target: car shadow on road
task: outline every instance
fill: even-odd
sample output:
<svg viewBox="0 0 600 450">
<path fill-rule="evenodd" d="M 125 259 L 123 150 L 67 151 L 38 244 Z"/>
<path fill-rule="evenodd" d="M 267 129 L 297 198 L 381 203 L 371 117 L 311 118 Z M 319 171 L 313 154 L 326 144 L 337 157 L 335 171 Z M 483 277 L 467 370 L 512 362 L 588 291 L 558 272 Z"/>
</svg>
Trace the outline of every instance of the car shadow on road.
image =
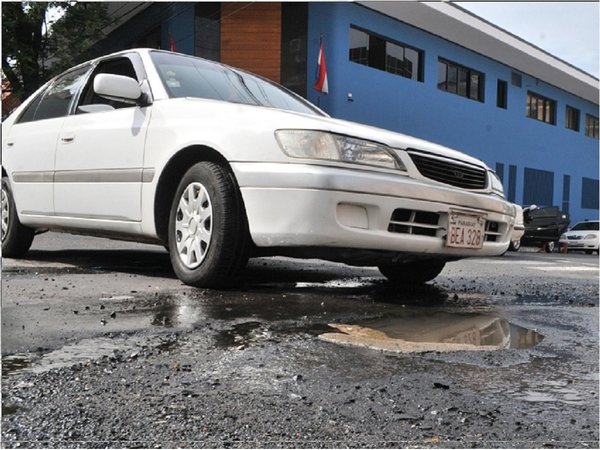
<svg viewBox="0 0 600 450">
<path fill-rule="evenodd" d="M 409 304 L 441 304 L 448 298 L 448 294 L 436 286 L 429 284 L 422 286 L 402 286 L 387 282 L 375 267 L 356 267 L 316 260 L 309 261 L 274 257 L 276 258 L 253 258 L 232 285 L 218 290 L 229 292 L 263 293 L 274 292 L 292 292 L 309 295 L 364 296 L 376 302 L 387 302 Z M 5 260 L 2 270 L 8 273 L 34 270 L 44 273 L 78 273 L 82 274 L 105 273 L 120 273 L 176 280 L 168 255 L 164 250 L 78 249 L 67 250 L 32 250 L 23 258 L 16 260 Z"/>
<path fill-rule="evenodd" d="M 70 249 L 68 250 L 32 250 L 24 257 L 17 260 L 7 260 L 3 264 L 3 270 L 9 272 L 36 269 L 56 273 L 82 273 L 115 272 L 142 275 L 176 278 L 171 268 L 168 253 L 145 250 L 86 250 Z"/>
</svg>

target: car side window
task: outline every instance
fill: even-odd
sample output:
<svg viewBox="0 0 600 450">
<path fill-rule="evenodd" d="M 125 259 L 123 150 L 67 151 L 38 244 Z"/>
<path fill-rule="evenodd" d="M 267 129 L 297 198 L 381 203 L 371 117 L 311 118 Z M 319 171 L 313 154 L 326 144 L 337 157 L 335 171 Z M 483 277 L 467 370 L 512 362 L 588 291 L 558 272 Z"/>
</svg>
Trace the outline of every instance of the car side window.
<svg viewBox="0 0 600 450">
<path fill-rule="evenodd" d="M 94 78 L 99 74 L 112 74 L 130 77 L 139 81 L 132 63 L 130 59 L 125 57 L 121 57 L 102 62 L 96 67 L 89 79 L 87 84 L 83 90 L 78 106 L 77 113 L 81 113 L 131 107 L 135 106 L 130 103 L 126 103 L 107 99 L 100 96 L 95 93 L 93 87 Z M 99 106 L 104 104 L 104 108 Z M 94 106 L 91 109 L 90 105 Z"/>
<path fill-rule="evenodd" d="M 18 119 L 16 123 L 21 123 L 30 122 L 35 120 L 35 113 L 42 99 L 45 92 L 41 92 L 26 108 Z"/>
<path fill-rule="evenodd" d="M 55 80 L 48 89 L 41 94 L 28 106 L 20 117 L 18 123 L 41 120 L 65 116 L 69 113 L 70 107 L 90 67 L 88 65 L 67 73 Z"/>
</svg>

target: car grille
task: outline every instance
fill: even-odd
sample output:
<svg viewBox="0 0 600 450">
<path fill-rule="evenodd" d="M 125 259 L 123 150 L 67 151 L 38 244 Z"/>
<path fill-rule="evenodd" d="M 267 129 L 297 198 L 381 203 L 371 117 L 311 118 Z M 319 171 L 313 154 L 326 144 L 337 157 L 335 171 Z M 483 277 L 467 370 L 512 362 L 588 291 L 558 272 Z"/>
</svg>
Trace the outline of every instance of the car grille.
<svg viewBox="0 0 600 450">
<path fill-rule="evenodd" d="M 487 174 L 484 168 L 473 165 L 461 164 L 447 159 L 432 157 L 421 152 L 409 149 L 408 152 L 413 162 L 421 174 L 425 177 L 439 182 L 466 189 L 484 189 L 487 184 Z"/>
<path fill-rule="evenodd" d="M 433 212 L 404 209 L 397 209 L 393 211 L 388 227 L 388 231 L 393 233 L 417 235 L 436 237 L 443 237 L 446 233 L 446 228 L 440 224 L 440 220 L 441 214 Z M 502 235 L 502 230 L 501 223 L 492 221 L 486 221 L 485 230 L 485 242 L 497 242 Z"/>
<path fill-rule="evenodd" d="M 492 221 L 486 221 L 485 230 L 485 240 L 488 242 L 496 242 L 497 240 L 502 234 L 500 231 L 500 223 Z"/>
<path fill-rule="evenodd" d="M 419 211 L 404 209 L 396 209 L 393 213 L 388 227 L 388 231 L 396 233 L 421 235 L 430 236 L 436 236 L 438 230 L 443 228 L 438 225 L 440 215 L 436 213 L 424 211 Z"/>
</svg>

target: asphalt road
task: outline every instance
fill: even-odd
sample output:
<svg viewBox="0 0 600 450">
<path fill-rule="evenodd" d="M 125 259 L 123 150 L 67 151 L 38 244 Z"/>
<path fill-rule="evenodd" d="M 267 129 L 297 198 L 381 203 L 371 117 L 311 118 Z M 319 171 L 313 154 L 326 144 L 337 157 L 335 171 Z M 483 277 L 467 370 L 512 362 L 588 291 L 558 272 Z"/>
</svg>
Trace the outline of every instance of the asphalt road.
<svg viewBox="0 0 600 450">
<path fill-rule="evenodd" d="M 503 257 L 465 260 L 448 264 L 440 276 L 422 289 L 406 290 L 390 287 L 376 270 L 315 261 L 268 258 L 252 260 L 241 287 L 221 291 L 192 289 L 179 282 L 171 271 L 166 251 L 159 247 L 49 233 L 37 237 L 27 259 L 2 261 L 2 447 L 70 448 L 207 447 L 522 447 L 598 448 L 598 256 L 578 254 L 508 253 Z"/>
</svg>

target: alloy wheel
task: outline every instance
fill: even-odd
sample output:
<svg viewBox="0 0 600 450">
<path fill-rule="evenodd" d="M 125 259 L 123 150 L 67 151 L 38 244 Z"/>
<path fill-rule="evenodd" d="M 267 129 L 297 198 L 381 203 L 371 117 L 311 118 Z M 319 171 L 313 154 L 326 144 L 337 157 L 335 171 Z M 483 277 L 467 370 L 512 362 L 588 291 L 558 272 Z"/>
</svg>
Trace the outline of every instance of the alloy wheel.
<svg viewBox="0 0 600 450">
<path fill-rule="evenodd" d="M 175 230 L 175 239 L 177 247 L 177 252 L 181 261 L 187 269 L 196 269 L 205 258 L 210 247 L 212 232 L 212 223 L 213 213 L 211 201 L 209 194 L 204 185 L 198 182 L 193 182 L 187 186 L 180 197 L 176 213 Z"/>
</svg>

